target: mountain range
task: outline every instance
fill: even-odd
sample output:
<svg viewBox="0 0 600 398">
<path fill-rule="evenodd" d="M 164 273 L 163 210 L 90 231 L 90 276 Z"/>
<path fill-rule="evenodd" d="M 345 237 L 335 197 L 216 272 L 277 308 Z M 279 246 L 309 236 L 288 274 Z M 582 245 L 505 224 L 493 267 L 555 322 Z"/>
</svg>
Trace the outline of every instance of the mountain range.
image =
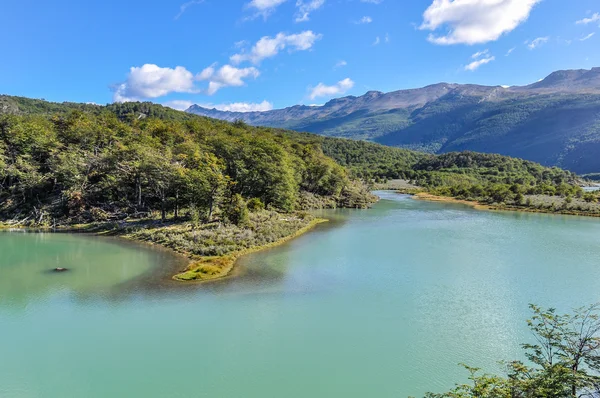
<svg viewBox="0 0 600 398">
<path fill-rule="evenodd" d="M 283 128 L 329 136 L 372 141 L 387 145 L 439 154 L 466 150 L 507 155 L 535 161 L 547 166 L 557 166 L 579 173 L 600 173 L 600 67 L 590 70 L 566 70 L 554 72 L 541 81 L 525 86 L 484 86 L 480 85 L 440 83 L 417 89 L 402 90 L 386 93 L 371 91 L 360 97 L 349 96 L 332 100 L 321 106 L 309 106 L 299 105 L 283 109 L 260 112 L 226 112 L 194 105 L 186 111 L 190 113 L 228 121 L 241 120 L 251 125 Z"/>
</svg>

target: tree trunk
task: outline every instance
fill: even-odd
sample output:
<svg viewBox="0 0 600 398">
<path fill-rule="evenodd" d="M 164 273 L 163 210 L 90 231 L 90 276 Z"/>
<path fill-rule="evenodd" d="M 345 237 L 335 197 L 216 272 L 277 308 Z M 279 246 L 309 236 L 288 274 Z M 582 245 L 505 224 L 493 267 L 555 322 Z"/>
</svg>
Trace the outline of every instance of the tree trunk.
<svg viewBox="0 0 600 398">
<path fill-rule="evenodd" d="M 210 222 L 212 217 L 213 209 L 214 200 L 211 198 L 209 202 L 209 210 L 208 217 L 207 221 Z"/>
<path fill-rule="evenodd" d="M 142 194 L 141 179 L 140 177 L 136 177 L 136 185 L 137 201 L 137 205 L 139 209 L 142 205 Z"/>
<path fill-rule="evenodd" d="M 163 224 L 166 220 L 166 200 L 164 190 L 161 195 L 161 217 Z"/>
<path fill-rule="evenodd" d="M 175 196 L 175 203 L 174 218 L 177 219 L 178 219 L 179 215 L 179 192 L 177 189 Z"/>
</svg>

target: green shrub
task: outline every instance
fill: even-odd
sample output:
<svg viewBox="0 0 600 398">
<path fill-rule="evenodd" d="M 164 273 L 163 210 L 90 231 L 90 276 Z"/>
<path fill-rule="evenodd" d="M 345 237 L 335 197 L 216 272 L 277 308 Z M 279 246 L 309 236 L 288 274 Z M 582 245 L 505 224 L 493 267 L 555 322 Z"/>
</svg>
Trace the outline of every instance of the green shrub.
<svg viewBox="0 0 600 398">
<path fill-rule="evenodd" d="M 263 202 L 258 198 L 252 198 L 247 202 L 247 206 L 248 210 L 252 212 L 256 212 L 261 211 L 265 209 L 265 206 Z"/>
<path fill-rule="evenodd" d="M 248 224 L 249 219 L 248 208 L 243 198 L 240 194 L 235 194 L 232 198 L 231 203 L 225 207 L 225 216 L 228 221 L 235 225 L 239 226 L 243 226 Z"/>
</svg>

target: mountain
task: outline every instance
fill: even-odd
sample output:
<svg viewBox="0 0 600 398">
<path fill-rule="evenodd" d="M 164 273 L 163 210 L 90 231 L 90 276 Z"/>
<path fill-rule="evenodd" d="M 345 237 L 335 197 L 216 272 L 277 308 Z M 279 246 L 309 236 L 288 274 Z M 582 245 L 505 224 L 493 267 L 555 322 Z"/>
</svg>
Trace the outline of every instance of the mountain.
<svg viewBox="0 0 600 398">
<path fill-rule="evenodd" d="M 372 141 L 383 144 L 438 154 L 466 150 L 507 155 L 535 161 L 547 166 L 558 166 L 579 173 L 600 172 L 600 67 L 589 70 L 568 70 L 554 72 L 544 79 L 531 85 L 511 87 L 440 83 L 417 89 L 403 90 L 387 93 L 371 91 L 360 97 L 350 96 L 332 100 L 321 106 L 297 106 L 273 111 L 241 113 L 202 108 L 196 104 L 186 112 L 229 121 L 240 120 L 252 125 L 284 128 L 315 133 L 322 135 Z"/>
</svg>

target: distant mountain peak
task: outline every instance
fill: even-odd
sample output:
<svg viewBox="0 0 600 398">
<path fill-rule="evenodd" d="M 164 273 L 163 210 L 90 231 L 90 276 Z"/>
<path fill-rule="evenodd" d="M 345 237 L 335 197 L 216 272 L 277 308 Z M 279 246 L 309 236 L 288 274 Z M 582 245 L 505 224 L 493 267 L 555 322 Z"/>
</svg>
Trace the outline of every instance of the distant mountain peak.
<svg viewBox="0 0 600 398">
<path fill-rule="evenodd" d="M 241 119 L 251 124 L 282 127 L 296 128 L 293 121 L 310 118 L 325 119 L 333 116 L 340 117 L 359 111 L 369 113 L 414 109 L 418 109 L 443 97 L 449 95 L 458 98 L 473 97 L 480 102 L 522 98 L 539 94 L 566 93 L 580 94 L 600 93 L 600 67 L 589 69 L 555 71 L 539 82 L 526 86 L 485 86 L 473 84 L 461 84 L 442 82 L 419 88 L 402 90 L 386 93 L 374 90 L 369 91 L 361 96 L 346 96 L 332 99 L 323 105 L 317 106 L 297 105 L 283 109 L 255 112 L 231 112 L 221 111 L 215 108 L 209 109 L 196 105 L 191 106 L 187 112 L 230 121 Z M 301 127 L 307 123 L 300 123 Z"/>
</svg>

